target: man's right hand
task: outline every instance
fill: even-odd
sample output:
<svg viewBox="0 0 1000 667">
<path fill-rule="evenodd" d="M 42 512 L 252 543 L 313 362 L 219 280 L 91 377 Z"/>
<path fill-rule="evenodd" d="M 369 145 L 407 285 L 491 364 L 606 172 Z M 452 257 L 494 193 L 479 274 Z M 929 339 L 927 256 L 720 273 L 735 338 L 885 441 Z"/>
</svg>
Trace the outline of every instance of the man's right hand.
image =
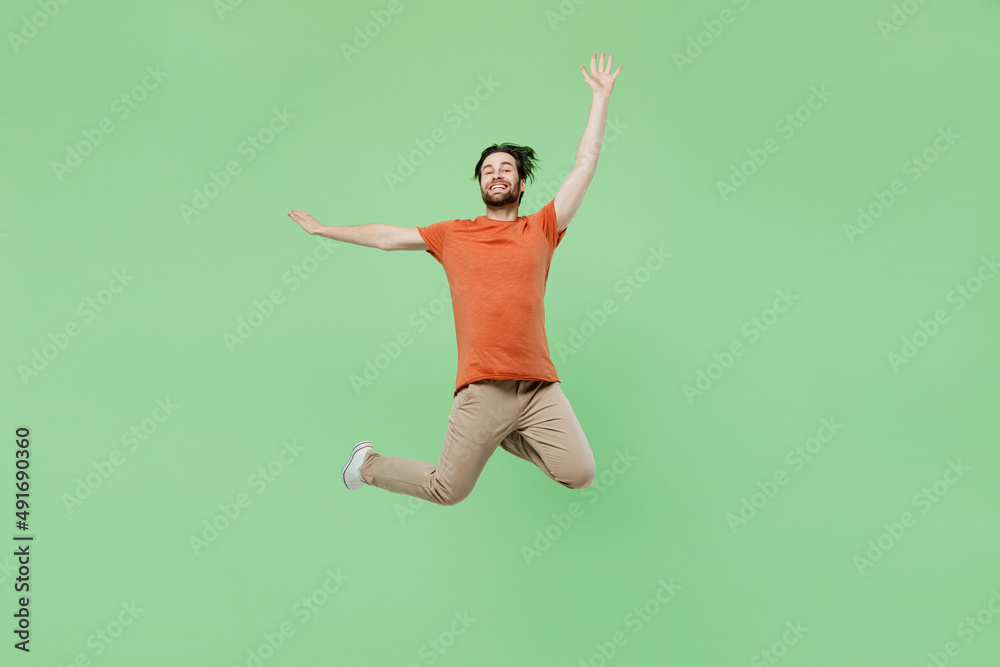
<svg viewBox="0 0 1000 667">
<path fill-rule="evenodd" d="M 307 232 L 310 234 L 316 234 L 326 226 L 322 224 L 311 215 L 303 211 L 293 210 L 288 215 L 296 222 Z"/>
<path fill-rule="evenodd" d="M 297 210 L 293 210 L 288 215 L 306 231 L 313 235 L 319 235 L 337 241 L 386 250 L 427 250 L 426 246 L 416 227 L 401 227 L 380 223 L 375 223 L 347 226 L 330 226 L 321 224 L 310 214 Z"/>
</svg>

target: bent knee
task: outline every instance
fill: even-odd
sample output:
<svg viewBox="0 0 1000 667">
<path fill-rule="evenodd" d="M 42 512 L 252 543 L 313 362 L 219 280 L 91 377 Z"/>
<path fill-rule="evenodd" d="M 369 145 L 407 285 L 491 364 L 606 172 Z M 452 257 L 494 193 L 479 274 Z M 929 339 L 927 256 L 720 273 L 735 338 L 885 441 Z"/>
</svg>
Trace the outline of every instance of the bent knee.
<svg viewBox="0 0 1000 667">
<path fill-rule="evenodd" d="M 591 464 L 580 468 L 562 482 L 568 488 L 577 490 L 586 488 L 592 484 L 596 476 L 596 465 Z"/>
<path fill-rule="evenodd" d="M 471 493 L 471 489 L 466 490 L 448 489 L 442 489 L 435 495 L 434 499 L 437 504 L 445 506 L 454 506 L 468 497 Z"/>
</svg>

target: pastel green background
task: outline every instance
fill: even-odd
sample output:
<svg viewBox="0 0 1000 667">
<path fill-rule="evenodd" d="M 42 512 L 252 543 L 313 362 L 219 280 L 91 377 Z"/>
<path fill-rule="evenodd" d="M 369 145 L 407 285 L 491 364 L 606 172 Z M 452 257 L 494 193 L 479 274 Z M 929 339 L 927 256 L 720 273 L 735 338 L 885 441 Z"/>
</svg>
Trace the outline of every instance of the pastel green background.
<svg viewBox="0 0 1000 667">
<path fill-rule="evenodd" d="M 926 2 L 895 32 L 879 31 L 895 10 L 892 2 L 562 2 L 410 2 L 350 62 L 341 49 L 388 3 L 245 2 L 220 16 L 212 3 L 71 2 L 17 49 L 9 40 L 40 5 L 20 0 L 3 4 L 0 244 L 3 314 L 4 541 L 13 534 L 13 431 L 23 424 L 32 429 L 32 652 L 22 655 L 6 632 L 2 664 L 69 665 L 81 655 L 95 665 L 250 665 L 268 633 L 295 628 L 265 665 L 865 665 L 923 665 L 953 641 L 959 667 L 995 665 L 1000 646 L 1000 570 L 998 412 L 1000 281 L 982 264 L 1000 251 L 996 206 L 1000 4 L 984 1 Z M 414 227 L 485 212 L 471 175 L 481 149 L 497 141 L 532 145 L 543 160 L 520 213 L 537 211 L 569 166 L 587 118 L 591 94 L 578 70 L 596 50 L 623 67 L 610 103 L 608 135 L 595 179 L 553 260 L 546 296 L 548 342 L 564 388 L 596 454 L 599 480 L 586 492 L 563 489 L 527 463 L 498 449 L 467 501 L 444 508 L 369 487 L 347 493 L 338 476 L 352 445 L 368 438 L 383 454 L 438 460 L 457 370 L 451 307 L 420 329 L 414 322 L 447 288 L 442 267 L 423 251 L 391 253 L 339 243 L 296 290 L 284 277 L 319 247 L 286 214 L 301 208 L 327 224 L 387 223 Z M 62 181 L 51 166 L 106 117 L 115 129 Z M 717 184 L 771 137 L 781 148 L 725 200 Z M 186 220 L 179 209 L 233 159 L 242 169 L 204 210 Z M 395 189 L 384 177 L 438 127 L 447 139 Z M 907 189 L 863 235 L 844 231 L 896 178 Z M 350 380 L 403 332 L 413 340 L 370 385 L 356 390 Z M 224 338 L 277 288 L 285 301 L 232 351 Z M 911 360 L 893 367 L 889 357 L 941 308 L 948 319 Z M 734 531 L 727 516 L 782 471 L 788 479 L 754 516 Z M 903 171 L 908 160 L 932 147 L 942 127 L 960 136 L 916 182 Z M 189 542 L 243 492 L 252 502 L 197 554 Z M 141 84 L 149 66 L 167 75 L 124 120 L 112 110 L 112 101 Z M 789 139 L 774 124 L 808 101 L 814 85 L 833 93 Z M 21 376 L 35 353 L 72 322 L 80 331 L 37 375 Z M 77 307 L 106 288 L 116 269 L 135 278 L 90 322 Z M 239 145 L 268 126 L 275 108 L 295 116 L 251 162 Z M 727 8 L 735 18 L 685 67 L 674 58 Z M 781 289 L 799 298 L 753 342 L 743 327 L 770 307 Z M 825 418 L 842 427 L 798 470 L 785 455 L 815 436 Z M 482 76 L 500 84 L 457 128 L 443 114 L 475 92 Z M 121 436 L 153 416 L 159 398 L 179 406 L 133 451 Z M 636 631 L 630 615 L 671 578 L 681 589 Z M 67 507 L 66 498 L 118 450 L 121 463 L 83 502 Z M 969 469 L 930 506 L 913 498 L 943 478 L 951 460 Z M 97 638 L 133 600 L 144 611 L 109 645 Z M 4 617 L 14 612 L 10 556 L 0 570 Z M 709 366 L 736 341 L 745 349 L 722 374 Z M 718 379 L 690 401 L 683 388 L 711 369 Z M 890 548 L 868 568 L 857 563 L 880 537 Z M 599 328 L 583 326 L 607 299 L 617 308 Z M 648 275 L 639 269 L 660 246 L 672 257 Z M 970 281 L 980 291 L 959 310 L 952 291 Z M 883 535 L 906 511 L 914 520 L 899 540 Z M 529 563 L 524 553 L 547 531 L 557 538 Z M 287 440 L 302 449 L 289 465 L 273 465 Z M 628 274 L 647 279 L 627 300 L 619 282 Z M 330 570 L 347 578 L 335 593 L 319 593 Z M 325 602 L 305 619 L 295 606 L 313 594 Z M 977 615 L 991 621 L 969 637 L 960 624 Z M 254 472 L 270 464 L 281 472 L 262 488 Z M 618 631 L 625 640 L 608 661 L 600 652 Z M 616 456 L 628 452 L 637 461 L 615 473 Z M 476 619 L 457 637 L 455 614 Z M 568 529 L 554 521 L 580 503 Z M 581 326 L 592 334 L 564 352 Z"/>
</svg>

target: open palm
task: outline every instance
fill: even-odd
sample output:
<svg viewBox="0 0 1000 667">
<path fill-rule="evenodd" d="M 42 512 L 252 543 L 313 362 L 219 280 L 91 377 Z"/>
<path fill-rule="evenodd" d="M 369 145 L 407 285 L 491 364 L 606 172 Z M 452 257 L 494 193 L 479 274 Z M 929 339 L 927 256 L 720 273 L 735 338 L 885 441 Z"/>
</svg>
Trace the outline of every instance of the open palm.
<svg viewBox="0 0 1000 667">
<path fill-rule="evenodd" d="M 609 55 L 605 66 L 605 54 L 603 51 L 600 56 L 600 61 L 598 65 L 596 53 L 592 55 L 589 76 L 583 65 L 579 65 L 586 82 L 590 87 L 595 95 L 598 94 L 609 97 L 613 89 L 615 81 L 622 69 L 621 65 L 612 75 L 611 71 L 613 55 Z"/>
</svg>

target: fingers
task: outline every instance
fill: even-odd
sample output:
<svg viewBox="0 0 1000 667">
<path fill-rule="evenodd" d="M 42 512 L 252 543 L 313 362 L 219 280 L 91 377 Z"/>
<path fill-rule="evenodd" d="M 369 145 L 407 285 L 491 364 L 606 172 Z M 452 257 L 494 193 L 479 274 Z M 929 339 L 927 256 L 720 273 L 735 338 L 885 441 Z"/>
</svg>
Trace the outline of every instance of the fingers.
<svg viewBox="0 0 1000 667">
<path fill-rule="evenodd" d="M 592 54 L 591 65 L 591 76 L 595 75 L 598 73 L 602 73 L 606 74 L 611 72 L 613 65 L 613 54 L 606 54 L 606 52 L 601 52 L 599 63 L 597 53 Z M 608 55 L 606 65 L 605 62 L 605 56 Z M 618 75 L 616 71 L 614 75 Z M 617 70 L 620 71 L 621 67 Z"/>
<path fill-rule="evenodd" d="M 287 215 L 292 219 L 301 226 L 303 226 L 312 222 L 312 216 L 309 214 L 299 210 L 293 210 Z"/>
</svg>

